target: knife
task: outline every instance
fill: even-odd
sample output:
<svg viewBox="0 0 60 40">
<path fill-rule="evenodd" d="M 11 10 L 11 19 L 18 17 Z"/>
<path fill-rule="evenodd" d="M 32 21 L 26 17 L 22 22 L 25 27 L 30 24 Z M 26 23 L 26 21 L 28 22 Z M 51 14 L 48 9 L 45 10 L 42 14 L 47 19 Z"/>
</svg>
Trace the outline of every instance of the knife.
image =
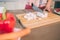
<svg viewBox="0 0 60 40">
<path fill-rule="evenodd" d="M 15 16 L 17 22 L 21 25 L 22 29 L 23 29 L 27 28 L 22 24 L 20 19 L 19 19 Z"/>
<path fill-rule="evenodd" d="M 33 10 L 43 13 L 43 10 L 37 7 L 32 3 L 31 5 L 32 5 Z"/>
</svg>

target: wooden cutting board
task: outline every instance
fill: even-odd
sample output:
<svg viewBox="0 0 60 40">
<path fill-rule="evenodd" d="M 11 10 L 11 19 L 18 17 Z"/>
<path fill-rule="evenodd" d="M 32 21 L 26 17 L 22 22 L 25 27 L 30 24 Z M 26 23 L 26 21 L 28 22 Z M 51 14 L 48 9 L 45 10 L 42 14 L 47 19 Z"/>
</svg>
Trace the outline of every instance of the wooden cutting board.
<svg viewBox="0 0 60 40">
<path fill-rule="evenodd" d="M 34 20 L 29 20 L 31 21 L 26 20 L 24 17 L 25 14 L 18 14 L 16 15 L 17 17 L 25 27 L 34 28 L 40 27 L 46 25 L 51 24 L 56 22 L 60 22 L 60 16 L 57 15 L 51 12 L 49 14 L 48 12 L 48 17 L 44 18 L 38 18 Z"/>
</svg>

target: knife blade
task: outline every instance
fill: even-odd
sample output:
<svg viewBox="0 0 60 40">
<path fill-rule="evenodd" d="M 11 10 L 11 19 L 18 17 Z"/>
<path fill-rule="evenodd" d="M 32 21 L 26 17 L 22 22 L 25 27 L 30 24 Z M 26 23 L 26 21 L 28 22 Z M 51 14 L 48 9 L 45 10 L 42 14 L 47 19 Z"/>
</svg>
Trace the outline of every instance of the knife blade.
<svg viewBox="0 0 60 40">
<path fill-rule="evenodd" d="M 37 7 L 32 3 L 32 6 L 33 10 L 43 13 L 43 10 Z"/>
<path fill-rule="evenodd" d="M 15 15 L 16 20 L 19 24 L 20 26 L 21 24 L 22 29 L 23 29 L 27 28 L 22 24 L 20 19 L 18 19 Z"/>
</svg>

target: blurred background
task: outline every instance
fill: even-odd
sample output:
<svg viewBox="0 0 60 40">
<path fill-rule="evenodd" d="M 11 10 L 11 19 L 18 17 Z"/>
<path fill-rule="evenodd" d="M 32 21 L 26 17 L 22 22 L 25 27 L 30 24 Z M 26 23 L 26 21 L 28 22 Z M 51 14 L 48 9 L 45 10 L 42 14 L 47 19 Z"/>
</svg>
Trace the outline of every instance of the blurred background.
<svg viewBox="0 0 60 40">
<path fill-rule="evenodd" d="M 4 6 L 5 7 L 9 10 L 15 10 L 24 9 L 25 8 L 25 4 L 26 4 L 28 0 L 0 0 L 0 6 Z"/>
<path fill-rule="evenodd" d="M 24 9 L 26 4 L 28 1 L 29 0 L 0 0 L 0 6 L 4 6 L 5 7 L 9 10 L 15 10 Z M 60 0 L 52 0 L 55 1 L 60 1 Z"/>
</svg>

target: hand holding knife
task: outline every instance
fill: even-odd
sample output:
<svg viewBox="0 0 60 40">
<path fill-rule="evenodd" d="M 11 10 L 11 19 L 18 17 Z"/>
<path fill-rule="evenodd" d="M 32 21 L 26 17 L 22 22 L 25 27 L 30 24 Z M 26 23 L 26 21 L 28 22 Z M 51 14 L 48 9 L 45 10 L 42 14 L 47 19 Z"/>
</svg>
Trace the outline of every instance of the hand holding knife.
<svg viewBox="0 0 60 40">
<path fill-rule="evenodd" d="M 43 13 L 43 9 L 42 11 L 41 9 L 37 7 L 32 3 L 32 6 L 33 10 Z"/>
</svg>

